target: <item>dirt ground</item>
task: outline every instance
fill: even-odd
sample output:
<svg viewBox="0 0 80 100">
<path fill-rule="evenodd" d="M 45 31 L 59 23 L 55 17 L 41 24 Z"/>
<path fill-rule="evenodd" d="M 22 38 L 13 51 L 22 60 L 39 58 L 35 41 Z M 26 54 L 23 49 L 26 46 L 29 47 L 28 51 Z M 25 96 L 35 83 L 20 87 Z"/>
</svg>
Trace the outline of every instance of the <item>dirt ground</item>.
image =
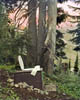
<svg viewBox="0 0 80 100">
<path fill-rule="evenodd" d="M 13 85 L 12 89 L 13 88 L 16 93 L 17 93 L 20 98 L 20 100 L 77 100 L 72 98 L 71 97 L 64 94 L 60 94 L 55 91 L 56 92 L 51 91 L 53 92 L 44 93 L 42 90 L 42 92 L 38 92 L 38 91 L 33 89 L 33 90 L 28 89 L 30 88 L 26 88 L 14 87 Z M 3 87 L 6 87 L 7 85 L 7 81 L 9 77 L 10 79 L 10 76 L 8 72 L 4 70 L 0 70 L 0 82 L 1 82 Z M 11 88 L 12 87 L 10 87 L 10 88 Z"/>
</svg>

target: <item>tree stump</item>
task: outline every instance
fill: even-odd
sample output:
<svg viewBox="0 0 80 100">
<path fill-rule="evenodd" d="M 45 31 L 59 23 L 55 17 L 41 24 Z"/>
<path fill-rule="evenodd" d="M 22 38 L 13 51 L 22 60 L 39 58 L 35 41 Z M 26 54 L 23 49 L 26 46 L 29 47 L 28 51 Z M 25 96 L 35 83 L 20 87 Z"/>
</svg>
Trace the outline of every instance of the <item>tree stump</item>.
<svg viewBox="0 0 80 100">
<path fill-rule="evenodd" d="M 14 74 L 14 83 L 16 84 L 20 82 L 25 82 L 29 85 L 33 86 L 35 88 L 42 89 L 43 88 L 42 81 L 42 76 L 41 72 L 43 71 L 38 71 L 36 75 L 37 76 L 33 76 L 31 75 L 31 71 L 20 71 L 15 73 Z"/>
</svg>

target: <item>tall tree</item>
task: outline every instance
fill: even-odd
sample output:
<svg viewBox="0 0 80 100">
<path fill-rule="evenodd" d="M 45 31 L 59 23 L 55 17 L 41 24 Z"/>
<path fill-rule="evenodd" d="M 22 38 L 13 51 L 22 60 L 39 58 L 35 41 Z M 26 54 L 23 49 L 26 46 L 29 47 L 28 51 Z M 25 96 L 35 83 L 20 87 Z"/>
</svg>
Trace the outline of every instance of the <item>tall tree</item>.
<svg viewBox="0 0 80 100">
<path fill-rule="evenodd" d="M 31 41 L 31 47 L 28 52 L 29 52 L 30 57 L 31 61 L 30 59 L 31 66 L 34 65 L 36 65 L 37 61 L 37 33 L 36 20 L 36 6 L 37 0 L 31 0 L 31 2 L 29 2 L 28 9 L 29 13 L 30 11 L 31 13 L 29 16 L 29 29 Z"/>
<path fill-rule="evenodd" d="M 38 46 L 37 44 L 38 50 L 37 48 L 38 52 L 38 62 L 42 67 L 43 65 L 42 60 L 43 60 L 42 56 L 43 56 L 44 47 L 44 43 L 46 35 L 46 27 L 45 29 L 46 23 L 46 2 L 43 0 L 44 1 L 40 0 L 38 1 L 40 1 L 39 8 L 39 19 L 38 32 Z"/>
<path fill-rule="evenodd" d="M 46 46 L 49 52 L 49 58 L 47 67 L 48 69 L 48 74 L 52 74 L 53 73 L 53 69 L 55 56 L 55 52 L 56 40 L 56 24 L 57 10 L 57 0 L 49 0 L 48 3 L 48 20 L 49 24 L 47 37 L 45 43 Z"/>
</svg>

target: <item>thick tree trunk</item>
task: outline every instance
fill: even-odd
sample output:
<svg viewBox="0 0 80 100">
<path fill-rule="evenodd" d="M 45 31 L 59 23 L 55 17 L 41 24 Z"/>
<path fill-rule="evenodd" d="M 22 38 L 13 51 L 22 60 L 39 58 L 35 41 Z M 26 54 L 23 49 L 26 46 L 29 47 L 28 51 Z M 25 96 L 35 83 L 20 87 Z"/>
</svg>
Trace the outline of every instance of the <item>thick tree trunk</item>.
<svg viewBox="0 0 80 100">
<path fill-rule="evenodd" d="M 38 50 L 37 48 L 38 52 L 38 64 L 40 64 L 42 68 L 42 62 L 41 61 L 43 58 L 42 59 L 44 47 L 44 43 L 46 35 L 46 31 L 45 27 L 46 23 L 46 4 L 44 0 L 38 0 L 40 1 L 39 8 L 39 19 L 38 32 Z"/>
<path fill-rule="evenodd" d="M 31 12 L 30 16 L 29 17 L 29 32 L 31 40 L 31 47 L 28 52 L 29 52 L 30 62 L 29 63 L 31 64 L 28 64 L 32 66 L 36 65 L 37 61 L 37 34 L 36 21 L 36 2 L 38 1 L 34 0 L 30 0 L 32 1 L 30 2 L 28 7 L 29 11 L 30 12 Z"/>
<path fill-rule="evenodd" d="M 48 24 L 49 24 L 47 37 L 45 41 L 45 44 L 47 48 L 49 53 L 48 52 L 49 56 L 47 67 L 48 69 L 47 68 L 48 72 L 48 74 L 52 74 L 53 72 L 54 63 L 55 53 L 56 39 L 56 24 L 57 10 L 57 0 L 49 0 L 48 5 Z"/>
<path fill-rule="evenodd" d="M 47 36 L 46 35 L 46 31 L 45 27 L 46 23 L 46 7 L 45 0 L 43 3 L 43 0 L 40 0 L 39 9 L 39 22 L 38 29 L 38 33 L 37 35 L 36 20 L 36 9 L 34 9 L 33 8 L 37 7 L 36 6 L 36 0 L 32 0 L 29 5 L 29 11 L 33 10 L 32 14 L 29 18 L 29 30 L 31 38 L 31 42 L 32 46 L 30 50 L 29 49 L 29 53 L 31 58 L 31 64 L 34 65 L 38 63 L 39 64 L 45 69 L 43 70 L 49 73 L 47 74 L 52 74 L 53 72 L 54 63 L 55 53 L 56 37 L 56 25 L 57 9 L 57 0 L 49 0 L 48 3 L 48 24 L 49 24 Z"/>
</svg>

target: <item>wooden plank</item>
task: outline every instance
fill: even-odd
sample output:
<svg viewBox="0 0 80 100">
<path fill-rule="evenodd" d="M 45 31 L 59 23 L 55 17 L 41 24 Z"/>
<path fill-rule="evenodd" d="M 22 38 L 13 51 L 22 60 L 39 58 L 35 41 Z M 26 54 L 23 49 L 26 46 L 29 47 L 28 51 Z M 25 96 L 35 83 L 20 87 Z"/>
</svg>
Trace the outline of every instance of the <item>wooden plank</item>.
<svg viewBox="0 0 80 100">
<path fill-rule="evenodd" d="M 28 68 L 26 69 L 22 70 L 24 71 L 20 70 L 15 73 L 21 72 L 23 73 L 24 72 L 30 72 L 35 68 Z M 41 67 L 39 71 L 43 71 L 43 67 L 42 69 Z"/>
</svg>

